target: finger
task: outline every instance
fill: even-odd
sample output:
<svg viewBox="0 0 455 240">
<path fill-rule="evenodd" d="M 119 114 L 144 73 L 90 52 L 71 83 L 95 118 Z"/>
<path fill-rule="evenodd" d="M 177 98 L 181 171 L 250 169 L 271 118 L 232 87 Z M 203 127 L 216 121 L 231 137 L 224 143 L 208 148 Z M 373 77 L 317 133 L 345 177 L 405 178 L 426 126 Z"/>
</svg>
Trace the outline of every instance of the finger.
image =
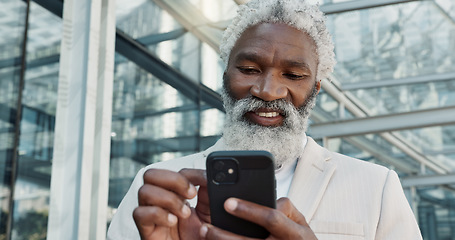
<svg viewBox="0 0 455 240">
<path fill-rule="evenodd" d="M 202 224 L 197 214 L 195 209 L 192 209 L 192 213 L 190 217 L 186 219 L 179 219 L 178 225 L 180 232 L 180 239 L 194 239 L 195 236 L 199 236 L 199 229 L 201 228 Z"/>
<path fill-rule="evenodd" d="M 204 224 L 201 228 L 199 234 L 200 232 L 200 236 L 202 239 L 211 240 L 251 240 L 254 238 L 250 238 L 238 235 L 235 234 L 221 229 L 209 224 Z"/>
<path fill-rule="evenodd" d="M 254 203 L 235 198 L 228 198 L 225 203 L 224 206 L 227 212 L 233 215 L 257 224 L 267 229 L 272 235 L 285 237 L 287 239 L 291 239 L 290 237 L 295 233 L 288 231 L 292 227 L 297 227 L 295 222 L 291 221 L 285 214 L 280 211 Z"/>
<path fill-rule="evenodd" d="M 190 199 L 195 197 L 197 193 L 196 189 L 185 176 L 179 173 L 167 170 L 161 169 L 150 169 L 145 172 L 143 177 L 144 181 L 144 184 L 148 184 L 158 186 L 165 189 L 172 191 L 181 196 L 187 199 Z"/>
<path fill-rule="evenodd" d="M 206 171 L 201 169 L 188 169 L 186 168 L 181 170 L 180 169 L 179 173 L 186 177 L 192 184 L 196 186 L 200 186 L 204 187 L 208 185 L 207 184 Z"/>
<path fill-rule="evenodd" d="M 293 204 L 290 200 L 289 198 L 284 197 L 277 200 L 277 210 L 278 210 L 285 214 L 288 218 L 292 220 L 298 224 L 304 226 L 309 226 L 304 216 Z"/>
<path fill-rule="evenodd" d="M 178 221 L 176 216 L 166 211 L 161 208 L 152 206 L 138 206 L 133 212 L 133 218 L 138 229 L 142 236 L 146 236 L 150 235 L 155 230 L 156 226 L 162 226 L 171 227 L 175 225 Z"/>
<path fill-rule="evenodd" d="M 198 204 L 200 203 L 205 205 L 209 205 L 209 202 L 208 191 L 207 187 L 200 187 L 198 191 Z"/>
<path fill-rule="evenodd" d="M 208 196 L 207 187 L 200 187 L 198 191 L 198 202 L 196 206 L 196 210 L 198 217 L 204 221 L 204 222 L 209 223 L 211 222 L 210 215 L 210 211 L 209 200 Z"/>
<path fill-rule="evenodd" d="M 197 215 L 201 218 L 201 220 L 205 222 L 210 223 L 210 211 L 208 194 L 206 185 L 207 187 L 206 171 L 198 169 L 183 169 L 178 172 L 185 176 L 193 185 L 199 185 L 198 196 L 198 201 L 196 207 L 196 211 Z"/>
<path fill-rule="evenodd" d="M 190 216 L 191 212 L 190 208 L 184 203 L 186 202 L 173 192 L 167 190 L 156 186 L 147 184 L 142 186 L 138 191 L 138 198 L 139 206 L 154 206 L 162 208 L 172 213 L 177 216 L 182 218 L 186 218 Z"/>
</svg>

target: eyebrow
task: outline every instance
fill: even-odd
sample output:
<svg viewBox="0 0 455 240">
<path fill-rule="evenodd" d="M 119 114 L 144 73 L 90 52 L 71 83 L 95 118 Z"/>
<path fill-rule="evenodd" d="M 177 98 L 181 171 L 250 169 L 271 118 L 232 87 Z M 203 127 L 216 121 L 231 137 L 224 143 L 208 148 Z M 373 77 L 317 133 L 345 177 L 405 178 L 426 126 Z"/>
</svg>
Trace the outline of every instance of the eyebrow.
<svg viewBox="0 0 455 240">
<path fill-rule="evenodd" d="M 297 68 L 304 69 L 311 71 L 310 65 L 305 62 L 306 61 L 300 60 L 284 60 L 283 59 L 282 64 L 289 67 L 293 67 Z"/>
<path fill-rule="evenodd" d="M 238 61 L 247 60 L 245 61 L 259 62 L 261 59 L 262 58 L 261 55 L 255 52 L 241 52 L 235 56 L 235 60 Z"/>
<path fill-rule="evenodd" d="M 252 52 L 248 51 L 246 52 L 241 52 L 235 56 L 235 60 L 238 61 L 242 61 L 244 60 L 254 62 L 261 62 L 263 57 L 259 54 L 256 52 Z M 299 59 L 295 60 L 289 59 L 291 60 L 284 60 L 280 63 L 284 65 L 284 66 L 291 67 L 301 68 L 302 69 L 311 70 L 309 64 L 304 61 Z"/>
</svg>

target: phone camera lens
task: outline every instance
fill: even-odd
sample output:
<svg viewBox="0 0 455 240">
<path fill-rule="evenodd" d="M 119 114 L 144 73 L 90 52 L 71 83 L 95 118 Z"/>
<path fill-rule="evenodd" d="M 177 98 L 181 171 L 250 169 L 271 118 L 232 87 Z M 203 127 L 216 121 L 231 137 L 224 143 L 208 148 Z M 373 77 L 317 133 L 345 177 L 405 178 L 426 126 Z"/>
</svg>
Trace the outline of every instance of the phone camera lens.
<svg viewBox="0 0 455 240">
<path fill-rule="evenodd" d="M 222 170 L 225 164 L 223 161 L 216 161 L 214 164 L 214 169 L 219 171 Z"/>
<path fill-rule="evenodd" d="M 220 172 L 216 174 L 215 177 L 215 181 L 219 182 L 223 182 L 221 181 L 225 180 L 226 176 L 223 172 Z"/>
</svg>

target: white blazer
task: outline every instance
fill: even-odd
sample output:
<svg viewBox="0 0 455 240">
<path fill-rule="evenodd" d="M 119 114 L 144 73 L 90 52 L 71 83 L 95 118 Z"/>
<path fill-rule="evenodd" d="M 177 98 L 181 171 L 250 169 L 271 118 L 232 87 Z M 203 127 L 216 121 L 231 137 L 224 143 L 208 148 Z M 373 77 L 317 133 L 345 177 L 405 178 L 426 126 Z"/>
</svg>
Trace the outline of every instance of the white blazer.
<svg viewBox="0 0 455 240">
<path fill-rule="evenodd" d="M 422 239 L 416 220 L 405 197 L 397 174 L 393 171 L 381 166 L 332 152 L 320 146 L 308 136 L 308 141 L 301 159 L 297 165 L 288 195 L 291 201 L 304 216 L 319 240 L 393 240 L 415 240 Z M 214 151 L 224 150 L 224 142 L 222 139 L 205 151 L 173 160 L 150 165 L 140 170 L 136 176 L 129 190 L 120 204 L 108 230 L 108 239 L 141 239 L 132 217 L 133 209 L 138 206 L 137 194 L 138 190 L 143 184 L 142 176 L 148 168 L 162 168 L 177 171 L 183 168 L 190 168 L 205 169 L 205 161 L 208 154 Z M 195 198 L 191 202 L 195 204 Z"/>
</svg>

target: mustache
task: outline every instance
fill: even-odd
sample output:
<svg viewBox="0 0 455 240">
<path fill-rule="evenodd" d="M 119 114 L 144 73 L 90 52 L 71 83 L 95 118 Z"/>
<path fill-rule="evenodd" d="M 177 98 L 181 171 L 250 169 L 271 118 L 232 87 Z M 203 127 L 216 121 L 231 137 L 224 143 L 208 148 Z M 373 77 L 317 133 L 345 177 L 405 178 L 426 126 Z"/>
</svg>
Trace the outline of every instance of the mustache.
<svg viewBox="0 0 455 240">
<path fill-rule="evenodd" d="M 241 99 L 236 99 L 231 91 L 229 87 L 229 82 L 224 82 L 221 94 L 226 112 L 230 120 L 227 122 L 234 120 L 251 126 L 255 126 L 246 117 L 247 112 L 255 111 L 261 109 L 270 109 L 279 112 L 284 118 L 283 125 L 277 128 L 284 129 L 294 129 L 298 131 L 306 131 L 307 121 L 311 110 L 315 105 L 316 101 L 316 97 L 318 93 L 317 83 L 314 84 L 304 103 L 300 106 L 296 106 L 291 102 L 283 98 L 270 101 L 266 101 L 251 95 Z"/>
</svg>

